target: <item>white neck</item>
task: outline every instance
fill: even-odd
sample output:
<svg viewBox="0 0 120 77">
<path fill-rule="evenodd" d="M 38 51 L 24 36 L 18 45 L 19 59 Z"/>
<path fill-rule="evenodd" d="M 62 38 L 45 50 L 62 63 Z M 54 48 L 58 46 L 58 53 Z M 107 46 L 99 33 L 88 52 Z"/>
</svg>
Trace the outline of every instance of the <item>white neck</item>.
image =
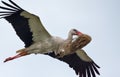
<svg viewBox="0 0 120 77">
<path fill-rule="evenodd" d="M 73 34 L 72 36 L 71 32 L 71 30 L 68 34 L 67 41 L 68 39 L 71 43 L 72 41 Z"/>
</svg>

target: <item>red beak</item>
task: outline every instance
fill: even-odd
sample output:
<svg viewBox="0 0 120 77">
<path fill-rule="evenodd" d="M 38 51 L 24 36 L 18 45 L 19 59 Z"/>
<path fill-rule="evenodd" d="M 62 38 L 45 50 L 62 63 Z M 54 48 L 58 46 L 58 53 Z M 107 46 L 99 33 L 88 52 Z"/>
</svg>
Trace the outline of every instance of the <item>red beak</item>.
<svg viewBox="0 0 120 77">
<path fill-rule="evenodd" d="M 78 36 L 82 36 L 80 35 L 84 34 L 78 31 L 77 34 Z"/>
</svg>

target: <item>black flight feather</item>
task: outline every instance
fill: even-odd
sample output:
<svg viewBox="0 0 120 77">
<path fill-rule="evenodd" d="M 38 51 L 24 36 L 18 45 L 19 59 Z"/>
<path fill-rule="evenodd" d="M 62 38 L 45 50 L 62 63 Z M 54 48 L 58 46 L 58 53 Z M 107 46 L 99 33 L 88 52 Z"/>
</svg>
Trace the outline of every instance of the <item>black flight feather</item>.
<svg viewBox="0 0 120 77">
<path fill-rule="evenodd" d="M 1 10 L 2 9 L 6 11 L 0 11 L 0 16 L 3 16 L 0 18 L 4 18 L 10 23 L 11 23 L 16 32 L 16 33 L 25 44 L 25 48 L 26 47 L 30 46 L 33 42 L 32 37 L 32 32 L 30 30 L 28 21 L 29 19 L 24 17 L 20 15 L 23 11 L 26 11 L 24 10 L 18 6 L 18 5 L 13 2 L 14 1 L 8 0 L 13 4 L 11 5 L 3 1 L 2 2 L 3 4 L 7 6 L 8 7 L 4 7 L 0 6 Z"/>
<path fill-rule="evenodd" d="M 56 58 L 64 62 L 68 63 L 70 67 L 74 69 L 77 75 L 79 75 L 79 77 L 92 77 L 90 76 L 95 77 L 96 77 L 95 73 L 97 73 L 99 76 L 100 74 L 97 69 L 97 68 L 101 68 L 99 66 L 92 61 L 90 62 L 86 62 L 79 58 L 76 53 L 68 55 L 65 56 L 61 58 L 57 58 L 57 57 L 54 52 L 50 52 L 52 53 L 46 53 L 46 55 L 50 55 L 51 57 Z"/>
</svg>

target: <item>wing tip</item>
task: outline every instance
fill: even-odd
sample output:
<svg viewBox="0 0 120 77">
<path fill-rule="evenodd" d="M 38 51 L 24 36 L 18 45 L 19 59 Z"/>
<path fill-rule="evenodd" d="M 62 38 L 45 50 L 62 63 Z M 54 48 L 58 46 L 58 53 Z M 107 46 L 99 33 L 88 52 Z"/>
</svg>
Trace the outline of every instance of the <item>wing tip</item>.
<svg viewBox="0 0 120 77">
<path fill-rule="evenodd" d="M 5 18 L 12 15 L 13 14 L 17 12 L 18 12 L 18 11 L 21 12 L 22 11 L 24 11 L 21 7 L 18 6 L 16 3 L 13 2 L 12 0 L 9 0 L 10 3 L 7 3 L 2 0 L 1 2 L 7 7 L 0 6 L 0 9 L 4 10 L 4 11 L 0 11 L 0 18 Z M 10 4 L 11 3 L 11 4 Z"/>
</svg>

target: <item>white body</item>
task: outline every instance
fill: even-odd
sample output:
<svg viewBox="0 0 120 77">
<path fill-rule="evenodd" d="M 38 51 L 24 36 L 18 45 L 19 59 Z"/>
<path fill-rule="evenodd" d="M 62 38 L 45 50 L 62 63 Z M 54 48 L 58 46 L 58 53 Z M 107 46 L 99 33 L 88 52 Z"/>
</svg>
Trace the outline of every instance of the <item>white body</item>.
<svg viewBox="0 0 120 77">
<path fill-rule="evenodd" d="M 26 51 L 28 51 L 28 53 L 35 53 L 36 54 L 41 53 L 42 54 L 51 52 L 55 51 L 53 52 L 57 53 L 60 46 L 65 40 L 61 39 L 63 38 L 57 37 L 53 37 L 48 39 L 47 39 L 43 41 L 38 42 L 31 45 L 30 47 L 26 48 Z"/>
</svg>

